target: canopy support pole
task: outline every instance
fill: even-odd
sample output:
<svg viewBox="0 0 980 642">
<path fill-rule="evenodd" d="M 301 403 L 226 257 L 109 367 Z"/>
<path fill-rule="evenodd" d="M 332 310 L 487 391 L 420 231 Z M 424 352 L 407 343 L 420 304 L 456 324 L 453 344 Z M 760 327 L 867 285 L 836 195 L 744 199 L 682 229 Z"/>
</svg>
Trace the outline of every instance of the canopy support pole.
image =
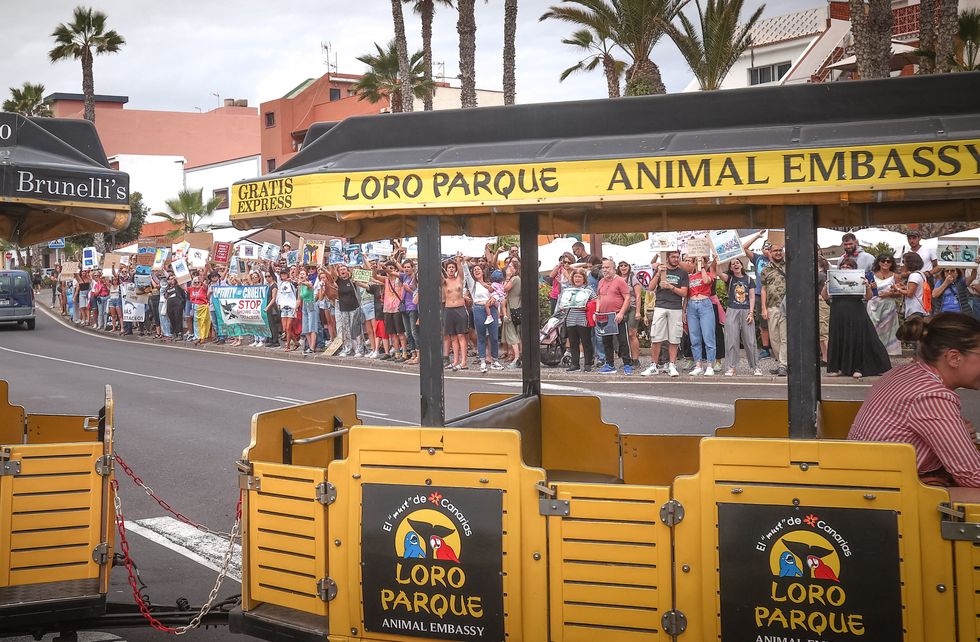
<svg viewBox="0 0 980 642">
<path fill-rule="evenodd" d="M 812 206 L 787 206 L 785 210 L 786 246 L 785 250 L 787 274 L 786 311 L 787 322 L 789 435 L 791 439 L 815 439 L 817 435 L 817 412 L 820 399 L 820 355 L 818 347 L 818 303 L 815 289 L 816 277 L 816 208 Z"/>
<path fill-rule="evenodd" d="M 539 330 L 541 323 L 539 316 L 538 281 L 538 242 L 539 222 L 537 213 L 520 213 L 519 230 L 520 234 L 521 280 L 521 303 L 522 317 L 520 326 L 523 391 L 524 396 L 540 396 L 541 388 Z"/>
<path fill-rule="evenodd" d="M 443 311 L 441 301 L 442 277 L 440 223 L 439 216 L 418 216 L 417 220 L 419 293 L 419 323 L 422 330 L 419 337 L 420 371 L 420 426 L 445 426 L 445 410 L 443 364 Z"/>
</svg>

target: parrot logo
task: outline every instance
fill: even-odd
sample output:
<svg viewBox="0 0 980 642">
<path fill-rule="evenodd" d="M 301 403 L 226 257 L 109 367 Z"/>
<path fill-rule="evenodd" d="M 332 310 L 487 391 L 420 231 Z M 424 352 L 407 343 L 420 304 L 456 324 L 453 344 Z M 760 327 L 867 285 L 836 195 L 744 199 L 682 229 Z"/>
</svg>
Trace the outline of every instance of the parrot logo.
<svg viewBox="0 0 980 642">
<path fill-rule="evenodd" d="M 423 556 L 429 559 L 437 559 L 453 561 L 459 563 L 458 557 L 451 547 L 445 542 L 444 538 L 456 531 L 454 529 L 438 524 L 432 524 L 408 517 L 407 520 L 414 532 L 409 534 L 420 536 L 429 543 L 429 556 Z"/>
<path fill-rule="evenodd" d="M 404 541 L 404 551 L 403 558 L 408 559 L 415 558 L 422 559 L 426 559 L 426 554 L 420 543 L 420 539 L 417 533 L 413 531 L 409 531 L 405 536 Z"/>
<path fill-rule="evenodd" d="M 430 536 L 430 546 L 434 553 L 436 559 L 446 560 L 460 563 L 453 549 L 440 537 L 436 535 Z"/>
<path fill-rule="evenodd" d="M 784 551 L 780 556 L 779 561 L 780 565 L 779 572 L 779 577 L 803 577 L 803 570 L 800 568 L 794 555 L 788 551 Z"/>
<path fill-rule="evenodd" d="M 799 577 L 803 576 L 797 564 L 797 559 L 805 561 L 807 566 L 810 570 L 812 579 L 828 580 L 839 583 L 839 579 L 831 567 L 824 563 L 823 558 L 834 552 L 832 549 L 800 542 L 783 539 L 782 543 L 787 547 L 789 553 L 785 553 L 780 558 L 780 576 L 782 576 L 784 559 L 791 553 L 795 557 L 792 561 L 792 565 L 799 573 Z"/>
</svg>

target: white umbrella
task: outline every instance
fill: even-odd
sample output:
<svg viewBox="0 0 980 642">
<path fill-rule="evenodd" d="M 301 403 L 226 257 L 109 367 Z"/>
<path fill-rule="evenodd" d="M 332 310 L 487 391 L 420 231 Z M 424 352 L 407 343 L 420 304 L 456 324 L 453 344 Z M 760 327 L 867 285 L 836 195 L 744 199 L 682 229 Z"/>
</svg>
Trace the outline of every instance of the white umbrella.
<svg viewBox="0 0 980 642">
<path fill-rule="evenodd" d="M 897 41 L 892 41 L 891 53 L 892 53 L 889 63 L 889 67 L 891 71 L 895 71 L 900 70 L 908 64 L 919 64 L 919 58 L 912 53 L 916 48 Z M 856 59 L 856 55 L 852 55 L 844 58 L 837 62 L 828 66 L 828 68 L 844 71 L 853 71 L 857 69 Z"/>
</svg>

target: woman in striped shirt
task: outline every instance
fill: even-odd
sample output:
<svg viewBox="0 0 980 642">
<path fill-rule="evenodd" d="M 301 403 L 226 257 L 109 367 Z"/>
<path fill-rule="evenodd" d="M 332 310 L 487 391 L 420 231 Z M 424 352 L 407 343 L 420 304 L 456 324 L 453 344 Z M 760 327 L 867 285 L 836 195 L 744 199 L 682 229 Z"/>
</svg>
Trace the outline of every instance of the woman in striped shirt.
<svg viewBox="0 0 980 642">
<path fill-rule="evenodd" d="M 579 267 L 571 270 L 570 282 L 561 286 L 561 293 L 556 304 L 556 309 L 565 313 L 565 324 L 570 346 L 571 363 L 566 371 L 572 372 L 580 370 L 590 371 L 593 361 L 592 330 L 587 313 L 589 302 L 597 299 L 597 295 L 587 284 L 587 272 Z M 584 369 L 580 359 L 580 345 L 585 352 Z"/>
<path fill-rule="evenodd" d="M 980 487 L 980 454 L 974 441 L 974 428 L 961 414 L 960 398 L 954 391 L 959 388 L 980 390 L 980 321 L 968 315 L 952 312 L 939 314 L 931 318 L 913 317 L 898 330 L 898 338 L 903 341 L 918 341 L 917 359 L 908 365 L 892 369 L 873 385 L 850 430 L 848 438 L 852 440 L 909 443 L 915 447 L 918 471 L 923 483 L 947 486 Z"/>
</svg>

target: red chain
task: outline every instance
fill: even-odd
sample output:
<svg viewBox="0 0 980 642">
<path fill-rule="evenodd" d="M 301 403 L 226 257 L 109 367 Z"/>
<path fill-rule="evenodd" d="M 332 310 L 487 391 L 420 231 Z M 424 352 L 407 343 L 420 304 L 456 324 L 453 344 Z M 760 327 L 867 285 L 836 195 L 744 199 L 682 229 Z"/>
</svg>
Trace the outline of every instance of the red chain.
<svg viewBox="0 0 980 642">
<path fill-rule="evenodd" d="M 168 502 L 157 496 L 147 484 L 137 475 L 132 470 L 116 452 L 113 456 L 124 472 L 152 498 L 157 502 L 159 506 L 172 515 L 178 520 L 199 530 L 208 530 L 207 528 L 193 521 L 171 507 Z"/>
</svg>

